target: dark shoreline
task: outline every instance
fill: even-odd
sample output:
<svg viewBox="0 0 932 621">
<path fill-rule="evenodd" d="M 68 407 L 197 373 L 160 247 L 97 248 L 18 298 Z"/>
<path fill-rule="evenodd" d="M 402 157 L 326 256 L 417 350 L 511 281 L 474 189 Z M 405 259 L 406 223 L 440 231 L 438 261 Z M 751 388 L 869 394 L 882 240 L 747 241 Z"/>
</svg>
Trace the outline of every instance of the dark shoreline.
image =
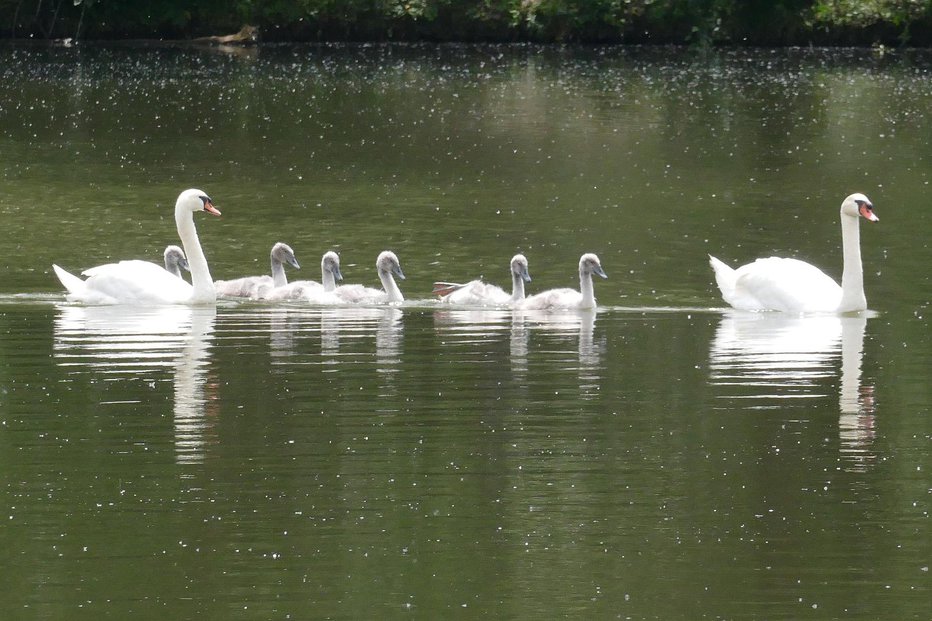
<svg viewBox="0 0 932 621">
<path fill-rule="evenodd" d="M 20 43 L 33 40 L 84 41 L 189 41 L 199 38 L 230 38 L 248 23 L 256 29 L 255 41 L 270 43 L 406 43 L 636 45 L 682 45 L 694 47 L 932 47 L 932 5 L 885 0 L 595 0 L 412 0 L 398 3 L 375 0 L 247 0 L 230 4 L 206 0 L 145 0 L 126 4 L 110 0 L 0 0 L 0 41 Z"/>
</svg>

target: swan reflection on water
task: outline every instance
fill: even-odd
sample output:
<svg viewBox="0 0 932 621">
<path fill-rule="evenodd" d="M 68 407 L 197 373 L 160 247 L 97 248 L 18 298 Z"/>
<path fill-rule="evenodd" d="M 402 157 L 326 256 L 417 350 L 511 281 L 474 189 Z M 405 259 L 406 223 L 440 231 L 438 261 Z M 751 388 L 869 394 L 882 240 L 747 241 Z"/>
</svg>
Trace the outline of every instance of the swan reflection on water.
<svg viewBox="0 0 932 621">
<path fill-rule="evenodd" d="M 176 458 L 179 463 L 194 463 L 202 461 L 212 425 L 211 420 L 217 412 L 218 383 L 209 374 L 210 349 L 213 336 L 216 310 L 213 306 L 203 307 L 168 306 L 131 308 L 126 306 L 64 306 L 59 306 L 54 325 L 54 355 L 60 366 L 133 380 L 151 378 L 148 383 L 159 381 L 153 371 L 173 370 L 174 401 L 173 414 Z"/>
<path fill-rule="evenodd" d="M 711 347 L 710 362 L 712 384 L 728 389 L 720 398 L 747 400 L 750 408 L 778 408 L 788 399 L 817 399 L 834 396 L 825 392 L 826 380 L 838 377 L 837 359 L 841 359 L 839 390 L 839 438 L 842 457 L 851 462 L 851 468 L 858 469 L 873 461 L 872 442 L 875 432 L 875 406 L 872 385 L 861 385 L 861 366 L 867 317 L 831 315 L 795 316 L 780 313 L 729 311 L 723 315 Z"/>
</svg>

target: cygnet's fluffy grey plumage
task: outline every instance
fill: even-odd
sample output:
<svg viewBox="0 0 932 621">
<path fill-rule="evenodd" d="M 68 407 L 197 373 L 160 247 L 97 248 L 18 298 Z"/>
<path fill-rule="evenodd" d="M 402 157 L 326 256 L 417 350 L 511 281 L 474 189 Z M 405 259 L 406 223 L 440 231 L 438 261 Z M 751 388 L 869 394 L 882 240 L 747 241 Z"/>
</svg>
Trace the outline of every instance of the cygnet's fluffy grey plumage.
<svg viewBox="0 0 932 621">
<path fill-rule="evenodd" d="M 524 254 L 517 254 L 511 259 L 510 268 L 512 279 L 512 292 L 508 293 L 498 286 L 489 284 L 477 279 L 463 284 L 440 282 L 434 283 L 434 293 L 440 296 L 444 303 L 459 305 L 486 306 L 512 306 L 525 299 L 525 282 L 531 281 L 528 269 L 528 262 Z"/>
<path fill-rule="evenodd" d="M 163 256 L 165 270 L 181 279 L 182 277 L 182 269 L 190 271 L 188 262 L 182 249 L 176 245 L 170 245 L 165 248 Z"/>
<path fill-rule="evenodd" d="M 275 287 L 281 287 L 287 285 L 287 277 L 283 266 L 287 264 L 297 269 L 300 267 L 290 246 L 279 241 L 272 248 L 270 253 L 271 275 L 249 276 L 226 281 L 222 280 L 215 281 L 214 285 L 219 296 L 259 299 L 263 293 Z"/>
<path fill-rule="evenodd" d="M 376 266 L 379 279 L 383 286 L 382 290 L 356 285 L 343 285 L 336 288 L 333 292 L 342 303 L 353 304 L 367 304 L 400 303 L 405 300 L 394 278 L 405 279 L 399 260 L 395 253 L 390 251 L 383 251 L 377 258 Z"/>
<path fill-rule="evenodd" d="M 262 298 L 266 300 L 303 300 L 315 304 L 336 304 L 341 301 L 332 293 L 337 287 L 336 282 L 344 280 L 340 268 L 340 260 L 338 254 L 333 251 L 328 251 L 321 258 L 321 282 L 306 280 L 293 281 L 281 287 L 275 287 L 263 293 Z"/>
<path fill-rule="evenodd" d="M 587 253 L 582 255 L 579 261 L 579 272 L 580 290 L 561 288 L 549 290 L 528 297 L 514 307 L 524 310 L 559 309 L 590 309 L 595 308 L 596 304 L 592 279 L 592 273 L 607 279 L 606 273 L 602 269 L 598 256 L 592 253 Z"/>
</svg>

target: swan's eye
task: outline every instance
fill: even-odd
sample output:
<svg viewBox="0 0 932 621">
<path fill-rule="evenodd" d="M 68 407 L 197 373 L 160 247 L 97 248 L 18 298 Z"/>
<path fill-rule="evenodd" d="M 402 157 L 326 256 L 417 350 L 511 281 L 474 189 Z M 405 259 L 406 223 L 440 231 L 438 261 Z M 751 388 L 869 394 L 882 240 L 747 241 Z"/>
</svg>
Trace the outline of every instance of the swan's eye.
<svg viewBox="0 0 932 621">
<path fill-rule="evenodd" d="M 211 199 L 207 196 L 203 195 L 199 196 L 199 197 L 202 202 L 205 206 L 209 203 L 212 203 Z"/>
</svg>

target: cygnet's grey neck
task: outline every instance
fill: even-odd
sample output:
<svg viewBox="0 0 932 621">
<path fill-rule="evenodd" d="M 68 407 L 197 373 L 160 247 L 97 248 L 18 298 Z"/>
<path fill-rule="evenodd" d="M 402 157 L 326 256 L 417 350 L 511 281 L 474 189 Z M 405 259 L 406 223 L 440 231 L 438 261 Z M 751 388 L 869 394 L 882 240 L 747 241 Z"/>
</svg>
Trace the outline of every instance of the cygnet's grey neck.
<svg viewBox="0 0 932 621">
<path fill-rule="evenodd" d="M 274 287 L 282 287 L 287 285 L 287 278 L 282 261 L 273 253 L 271 256 L 271 270 Z"/>
<path fill-rule="evenodd" d="M 384 290 L 388 297 L 388 302 L 403 302 L 404 298 L 401 291 L 396 282 L 391 272 L 380 268 L 379 271 L 379 277 Z"/>
<path fill-rule="evenodd" d="M 525 288 L 524 279 L 522 275 L 513 269 L 512 274 L 513 285 L 512 301 L 516 302 L 525 299 Z"/>
<path fill-rule="evenodd" d="M 588 270 L 583 267 L 580 267 L 579 275 L 580 277 L 580 291 L 582 295 L 582 305 L 585 307 L 589 307 L 594 306 L 595 301 L 594 294 L 594 289 L 591 271 Z"/>
</svg>

